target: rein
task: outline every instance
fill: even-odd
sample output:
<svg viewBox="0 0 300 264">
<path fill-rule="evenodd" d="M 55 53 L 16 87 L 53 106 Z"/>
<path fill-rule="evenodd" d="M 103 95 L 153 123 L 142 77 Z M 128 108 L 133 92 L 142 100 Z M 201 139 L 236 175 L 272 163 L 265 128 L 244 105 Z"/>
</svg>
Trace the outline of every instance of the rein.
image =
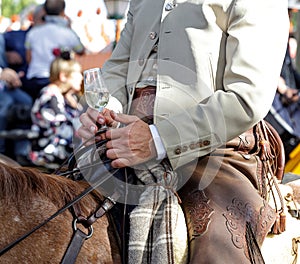
<svg viewBox="0 0 300 264">
<path fill-rule="evenodd" d="M 67 161 L 69 164 L 69 170 L 62 173 L 56 174 L 62 176 L 69 176 L 84 170 L 90 169 L 97 166 L 96 174 L 99 175 L 105 174 L 102 178 L 94 182 L 81 193 L 41 223 L 0 250 L 0 256 L 1 256 L 14 247 L 33 233 L 56 217 L 72 207 L 74 205 L 98 187 L 108 180 L 111 176 L 116 174 L 119 169 L 115 169 L 110 166 L 110 160 L 101 160 L 101 162 L 95 162 L 86 166 L 83 166 L 79 168 L 73 168 L 76 164 L 75 160 L 75 156 L 82 155 L 91 149 L 92 145 L 82 148 L 83 144 L 95 137 L 92 137 L 81 144 L 70 158 L 64 162 L 56 172 L 58 172 Z M 62 260 L 61 264 L 68 264 L 75 263 L 77 257 L 79 253 L 84 241 L 92 236 L 93 232 L 92 224 L 96 221 L 112 208 L 115 205 L 116 201 L 121 195 L 115 190 L 113 194 L 107 197 L 94 213 L 86 219 L 81 216 L 74 217 L 73 226 L 74 233 Z M 87 234 L 76 227 L 78 222 L 88 229 L 88 233 Z M 96 147 L 103 146 L 108 140 L 102 140 L 95 143 Z M 107 129 L 101 129 L 95 134 L 97 135 L 104 133 Z M 109 165 L 109 169 L 105 167 Z M 98 166 L 103 165 L 105 166 Z"/>
</svg>

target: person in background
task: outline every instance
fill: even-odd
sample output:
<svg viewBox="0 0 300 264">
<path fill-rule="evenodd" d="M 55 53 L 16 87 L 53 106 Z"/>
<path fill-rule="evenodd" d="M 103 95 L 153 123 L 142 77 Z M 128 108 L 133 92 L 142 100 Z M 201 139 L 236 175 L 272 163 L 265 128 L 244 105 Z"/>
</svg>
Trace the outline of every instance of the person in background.
<svg viewBox="0 0 300 264">
<path fill-rule="evenodd" d="M 23 85 L 16 71 L 7 67 L 5 57 L 4 38 L 3 34 L 0 34 L 0 99 L 0 131 L 7 130 L 13 128 L 28 129 L 27 125 L 17 122 L 17 116 L 13 116 L 14 120 L 8 120 L 8 114 L 12 109 L 19 105 L 23 107 L 23 109 L 31 109 L 32 105 L 32 98 L 19 88 Z M 10 156 L 23 166 L 31 166 L 32 164 L 29 159 L 30 141 L 27 139 L 17 139 L 11 142 L 12 146 L 12 150 L 7 146 L 8 142 L 5 138 L 0 138 L 0 153 L 6 155 Z M 9 122 L 13 123 L 13 127 L 9 127 Z"/>
<path fill-rule="evenodd" d="M 26 36 L 25 44 L 26 50 L 26 56 L 28 65 L 26 87 L 23 88 L 32 96 L 33 100 L 38 97 L 40 90 L 50 82 L 49 78 L 50 74 L 49 70 L 51 62 L 54 58 L 53 50 L 60 49 L 72 50 L 78 54 L 83 54 L 85 49 L 78 36 L 69 26 L 69 22 L 65 17 L 65 0 L 46 0 L 44 6 L 46 14 L 44 15 L 45 23 L 31 29 Z"/>
<path fill-rule="evenodd" d="M 80 117 L 82 125 L 78 131 L 83 140 L 94 139 L 100 125 L 112 126 L 102 135 L 107 139 L 106 154 L 114 168 L 129 168 L 134 171 L 135 182 L 126 185 L 124 204 L 130 203 L 136 205 L 129 213 L 129 221 L 122 227 L 129 228 L 128 244 L 124 241 L 124 263 L 195 263 L 199 264 L 248 263 L 265 263 L 259 249 L 276 218 L 276 214 L 265 199 L 264 194 L 267 190 L 261 183 L 267 181 L 267 175 L 261 172 L 264 160 L 259 152 L 264 150 L 258 143 L 266 144 L 262 133 L 263 119 L 271 107 L 285 52 L 289 25 L 286 1 L 276 0 L 231 0 L 175 1 L 131 0 L 126 25 L 112 54 L 103 66 L 105 82 L 112 95 L 120 101 L 126 114 L 117 114 L 107 109 L 102 112 L 89 108 Z M 181 207 L 185 215 L 187 226 L 181 224 Z"/>
<path fill-rule="evenodd" d="M 26 34 L 31 30 L 33 26 L 37 26 L 44 23 L 44 18 L 45 12 L 43 3 L 35 7 L 32 14 L 32 23 L 28 29 L 24 30 L 14 30 L 8 31 L 4 33 L 5 45 L 5 53 L 8 66 L 12 69 L 16 71 L 21 79 L 23 85 L 26 86 L 25 82 L 26 80 L 26 76 L 28 65 L 26 59 L 26 55 L 25 42 Z"/>
<path fill-rule="evenodd" d="M 295 39 L 293 35 L 293 28 L 291 23 L 289 40 L 287 42 L 286 51 L 280 75 L 277 87 L 277 91 L 270 110 L 265 119 L 267 121 L 274 127 L 280 136 L 284 145 L 286 162 L 290 159 L 289 155 L 300 142 L 300 74 L 296 68 L 295 63 Z M 288 9 L 290 20 L 295 9 L 294 5 L 292 9 L 291 1 L 289 4 L 290 8 Z M 296 9 L 300 8 L 297 3 Z"/>
<path fill-rule="evenodd" d="M 72 153 L 73 149 L 74 132 L 77 128 L 76 121 L 78 119 L 81 107 L 78 101 L 78 96 L 81 90 L 82 76 L 80 64 L 73 59 L 69 51 L 57 51 L 57 57 L 52 62 L 50 68 L 50 84 L 45 87 L 41 90 L 40 96 L 36 99 L 32 108 L 32 129 L 40 134 L 39 138 L 33 141 L 30 156 L 32 161 L 35 165 L 42 166 L 50 169 L 54 169 L 60 166 L 65 159 Z"/>
</svg>

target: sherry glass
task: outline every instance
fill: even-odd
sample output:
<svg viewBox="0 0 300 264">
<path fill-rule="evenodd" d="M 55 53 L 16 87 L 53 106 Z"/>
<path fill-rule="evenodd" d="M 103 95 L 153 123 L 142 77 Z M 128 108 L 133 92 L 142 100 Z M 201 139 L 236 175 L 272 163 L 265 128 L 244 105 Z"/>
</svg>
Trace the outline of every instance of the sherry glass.
<svg viewBox="0 0 300 264">
<path fill-rule="evenodd" d="M 99 68 L 92 68 L 84 71 L 84 89 L 85 97 L 86 101 L 89 106 L 90 107 L 100 112 L 102 112 L 104 108 L 107 104 L 109 100 L 109 92 L 106 86 L 103 78 L 101 69 Z"/>
</svg>

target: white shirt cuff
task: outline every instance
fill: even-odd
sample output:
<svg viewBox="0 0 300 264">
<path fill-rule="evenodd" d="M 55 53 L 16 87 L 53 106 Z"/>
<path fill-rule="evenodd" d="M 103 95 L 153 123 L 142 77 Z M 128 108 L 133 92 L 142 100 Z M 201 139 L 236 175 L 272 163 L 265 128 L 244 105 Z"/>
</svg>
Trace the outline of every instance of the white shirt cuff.
<svg viewBox="0 0 300 264">
<path fill-rule="evenodd" d="M 161 160 L 165 158 L 166 156 L 166 151 L 162 141 L 159 135 L 157 128 L 156 129 L 155 125 L 149 125 L 149 126 L 156 149 L 157 155 L 157 160 Z"/>
</svg>

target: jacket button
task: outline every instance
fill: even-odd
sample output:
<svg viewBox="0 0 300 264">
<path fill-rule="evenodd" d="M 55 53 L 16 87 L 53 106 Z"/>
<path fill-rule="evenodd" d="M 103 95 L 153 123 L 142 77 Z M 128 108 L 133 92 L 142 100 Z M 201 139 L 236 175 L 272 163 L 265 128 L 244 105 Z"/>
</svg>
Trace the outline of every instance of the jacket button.
<svg viewBox="0 0 300 264">
<path fill-rule="evenodd" d="M 210 141 L 208 140 L 204 140 L 203 143 L 204 146 L 206 146 L 210 145 Z"/>
<path fill-rule="evenodd" d="M 150 32 L 149 37 L 152 41 L 153 40 L 156 38 L 157 34 L 156 32 Z"/>
<path fill-rule="evenodd" d="M 189 145 L 190 149 L 192 150 L 196 148 L 196 144 L 193 143 Z"/>
<path fill-rule="evenodd" d="M 181 154 L 181 148 L 179 147 L 177 147 L 174 151 L 175 154 L 177 155 Z"/>
</svg>

